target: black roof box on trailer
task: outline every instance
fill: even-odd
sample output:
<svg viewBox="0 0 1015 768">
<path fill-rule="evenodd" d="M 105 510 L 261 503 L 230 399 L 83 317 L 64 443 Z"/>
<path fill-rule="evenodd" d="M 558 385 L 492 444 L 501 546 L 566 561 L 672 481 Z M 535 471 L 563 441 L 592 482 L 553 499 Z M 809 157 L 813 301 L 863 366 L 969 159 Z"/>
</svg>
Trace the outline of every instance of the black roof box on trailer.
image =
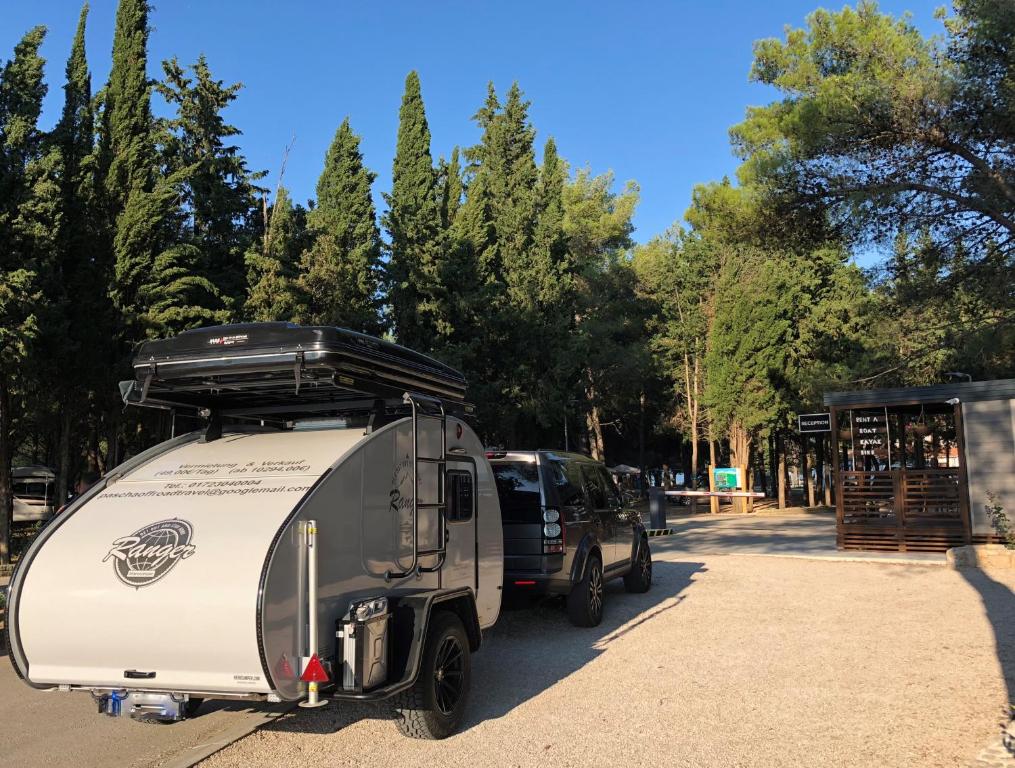
<svg viewBox="0 0 1015 768">
<path fill-rule="evenodd" d="M 405 392 L 423 394 L 464 408 L 465 377 L 459 372 L 427 356 L 384 340 L 341 328 L 272 322 L 215 326 L 187 331 L 171 338 L 141 343 L 133 360 L 134 380 L 121 385 L 126 403 L 164 407 L 205 408 L 226 415 L 258 417 L 287 414 L 312 413 L 367 408 L 376 400 L 400 400 Z"/>
</svg>

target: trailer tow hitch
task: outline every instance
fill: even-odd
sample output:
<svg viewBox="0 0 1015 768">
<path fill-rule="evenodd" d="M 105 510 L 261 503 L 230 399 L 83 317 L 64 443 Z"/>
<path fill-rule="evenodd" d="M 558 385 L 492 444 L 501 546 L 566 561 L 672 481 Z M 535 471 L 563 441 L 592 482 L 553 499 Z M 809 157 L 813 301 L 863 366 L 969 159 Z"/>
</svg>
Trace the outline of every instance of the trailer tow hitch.
<svg viewBox="0 0 1015 768">
<path fill-rule="evenodd" d="M 189 698 L 186 694 L 163 693 L 155 693 L 139 691 L 129 691 L 121 689 L 107 692 L 92 692 L 92 696 L 98 706 L 98 713 L 113 717 L 129 716 L 135 719 L 175 722 L 186 718 L 186 706 Z"/>
</svg>

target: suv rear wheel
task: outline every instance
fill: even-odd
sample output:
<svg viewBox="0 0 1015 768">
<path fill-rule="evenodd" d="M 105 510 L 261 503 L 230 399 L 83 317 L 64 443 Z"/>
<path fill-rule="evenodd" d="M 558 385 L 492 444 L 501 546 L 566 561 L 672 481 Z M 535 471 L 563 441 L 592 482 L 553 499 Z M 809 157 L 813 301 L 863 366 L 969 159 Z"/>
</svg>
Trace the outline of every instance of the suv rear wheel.
<svg viewBox="0 0 1015 768">
<path fill-rule="evenodd" d="M 460 724 L 466 706 L 471 678 L 471 661 L 468 638 L 458 616 L 442 610 L 432 616 L 418 677 L 414 686 L 395 698 L 396 718 L 399 729 L 404 735 L 427 740 L 442 739 L 452 734 Z"/>
<path fill-rule="evenodd" d="M 602 564 L 598 555 L 591 555 L 588 560 L 584 576 L 572 589 L 567 598 L 567 607 L 570 620 L 574 625 L 582 627 L 595 627 L 601 622 L 603 613 L 604 585 Z"/>
<path fill-rule="evenodd" d="M 625 589 L 631 593 L 643 593 L 648 591 L 651 585 L 652 577 L 652 564 L 650 551 L 646 538 L 640 538 L 637 553 L 630 572 L 624 576 Z"/>
</svg>

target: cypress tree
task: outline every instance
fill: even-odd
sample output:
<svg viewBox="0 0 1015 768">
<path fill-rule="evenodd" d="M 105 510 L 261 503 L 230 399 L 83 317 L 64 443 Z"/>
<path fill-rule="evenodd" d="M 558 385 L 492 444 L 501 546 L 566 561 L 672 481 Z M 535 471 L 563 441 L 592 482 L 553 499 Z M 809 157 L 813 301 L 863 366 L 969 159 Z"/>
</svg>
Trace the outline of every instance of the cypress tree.
<svg viewBox="0 0 1015 768">
<path fill-rule="evenodd" d="M 147 75 L 148 0 L 120 0 L 116 16 L 110 76 L 105 92 L 104 108 L 108 125 L 107 167 L 105 171 L 105 186 L 113 206 L 114 219 L 123 209 L 132 190 L 149 191 L 153 188 L 155 161 L 154 127 L 150 103 L 152 85 Z"/>
<path fill-rule="evenodd" d="M 156 130 L 150 107 L 152 84 L 146 73 L 149 6 L 145 0 L 121 0 L 118 8 L 110 80 L 106 89 L 104 122 L 108 129 L 103 155 L 107 160 L 105 187 L 111 220 L 116 222 L 111 246 L 115 264 L 112 297 L 125 331 L 124 341 L 128 343 L 143 335 L 151 337 L 178 332 L 213 320 L 222 321 L 228 318 L 219 289 L 206 277 L 200 250 L 184 236 L 188 215 L 180 206 L 188 180 L 198 171 L 199 164 L 169 166 L 166 177 L 158 174 L 155 146 Z M 171 155 L 161 159 L 168 166 Z"/>
<path fill-rule="evenodd" d="M 40 317 L 40 344 L 46 348 L 34 368 L 53 385 L 60 387 L 57 432 L 58 436 L 55 493 L 57 499 L 66 499 L 71 471 L 71 451 L 79 442 L 80 430 L 78 426 L 88 407 L 89 394 L 101 385 L 103 370 L 94 354 L 81 354 L 96 337 L 105 333 L 104 321 L 109 319 L 107 272 L 97 268 L 94 252 L 97 235 L 96 218 L 99 214 L 94 163 L 94 118 L 90 77 L 85 50 L 85 35 L 88 7 L 85 3 L 80 13 L 78 25 L 66 67 L 65 99 L 61 118 L 51 137 L 53 151 L 57 153 L 60 213 L 57 246 L 52 252 L 43 287 L 47 301 Z M 78 359 L 77 376 L 71 381 L 53 374 L 52 367 L 69 359 Z"/>
<path fill-rule="evenodd" d="M 380 312 L 381 242 L 370 187 L 376 175 L 364 167 L 358 137 L 352 131 L 347 117 L 340 126 L 326 155 L 324 168 L 318 182 L 316 205 L 307 216 L 314 243 L 302 254 L 299 284 L 301 303 L 298 319 L 304 323 L 343 326 L 354 330 L 376 334 L 382 330 Z"/>
<path fill-rule="evenodd" d="M 168 103 L 176 107 L 177 116 L 165 123 L 168 133 L 164 155 L 166 167 L 173 171 L 192 168 L 183 186 L 183 204 L 190 214 L 182 235 L 185 241 L 194 245 L 201 253 L 200 272 L 220 290 L 230 307 L 238 306 L 244 295 L 245 283 L 244 254 L 253 241 L 254 233 L 250 223 L 256 207 L 256 180 L 264 176 L 264 172 L 251 172 L 237 146 L 228 143 L 231 138 L 240 135 L 239 129 L 226 123 L 220 113 L 234 101 L 242 85 L 238 83 L 228 86 L 213 77 L 203 54 L 190 69 L 191 79 L 175 58 L 163 63 L 165 81 L 157 87 Z"/>
<path fill-rule="evenodd" d="M 525 315 L 521 296 L 532 289 L 526 282 L 536 220 L 536 185 L 538 177 L 533 148 L 534 131 L 528 121 L 528 107 L 517 84 L 512 84 L 502 108 L 491 83 L 485 102 L 473 117 L 483 129 L 482 143 L 465 153 L 471 167 L 465 202 L 457 213 L 453 230 L 456 246 L 454 267 L 456 303 L 455 309 L 454 360 L 475 382 L 471 391 L 481 413 L 487 415 L 488 436 L 515 442 L 518 404 L 531 396 L 530 382 L 536 374 L 532 360 L 531 313 Z"/>
<path fill-rule="evenodd" d="M 288 321 L 293 319 L 297 312 L 297 307 L 295 291 L 300 253 L 307 244 L 306 213 L 302 206 L 293 206 L 286 189 L 279 187 L 274 205 L 265 214 L 266 222 L 259 247 L 251 249 L 246 255 L 248 292 L 245 308 L 246 317 L 254 321 Z"/>
<path fill-rule="evenodd" d="M 415 349 L 433 350 L 443 313 L 440 281 L 443 259 L 442 224 L 437 191 L 437 180 L 430 151 L 431 137 L 427 122 L 417 73 L 413 71 L 407 76 L 399 117 L 397 148 L 393 164 L 392 191 L 386 198 L 390 208 L 383 221 L 391 239 L 388 273 L 389 292 L 396 335 L 400 342 Z"/>
<path fill-rule="evenodd" d="M 457 145 L 452 151 L 450 161 L 446 163 L 442 159 L 439 164 L 438 183 L 441 217 L 442 226 L 446 232 L 452 227 L 461 204 L 464 191 L 459 149 Z"/>
<path fill-rule="evenodd" d="M 43 60 L 38 53 L 46 29 L 40 26 L 29 31 L 16 46 L 13 59 L 7 62 L 0 73 L 0 563 L 5 564 L 10 560 L 9 546 L 13 504 L 10 470 L 13 440 L 12 419 L 17 389 L 24 374 L 24 364 L 30 343 L 36 332 L 35 304 L 40 297 L 37 292 L 37 256 L 50 244 L 44 240 L 52 231 L 52 221 L 46 223 L 42 216 L 53 213 L 49 204 L 52 200 L 50 168 L 43 158 L 43 136 L 37 124 L 46 87 L 43 81 Z"/>
</svg>

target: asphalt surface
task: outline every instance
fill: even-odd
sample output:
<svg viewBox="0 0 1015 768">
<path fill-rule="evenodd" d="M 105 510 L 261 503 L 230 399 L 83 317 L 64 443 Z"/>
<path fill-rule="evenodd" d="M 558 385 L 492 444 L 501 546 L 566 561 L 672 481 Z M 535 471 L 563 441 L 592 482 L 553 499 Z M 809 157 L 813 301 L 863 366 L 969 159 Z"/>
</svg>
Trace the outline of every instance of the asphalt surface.
<svg viewBox="0 0 1015 768">
<path fill-rule="evenodd" d="M 427 743 L 401 738 L 388 713 L 380 707 L 344 705 L 283 715 L 202 763 L 203 768 L 290 765 L 499 766 L 646 765 L 717 766 L 969 766 L 982 748 L 995 741 L 1015 686 L 1015 572 L 956 571 L 935 565 L 821 561 L 829 554 L 829 517 L 809 515 L 796 518 L 728 518 L 703 516 L 675 520 L 679 535 L 651 539 L 656 561 L 654 588 L 646 595 L 627 595 L 618 582 L 608 589 L 605 622 L 594 630 L 571 628 L 559 603 L 505 612 L 474 659 L 472 697 L 462 732 L 443 742 Z M 0 766 L 154 766 L 177 760 L 265 718 L 266 706 L 209 702 L 198 718 L 168 727 L 98 717 L 87 695 L 36 692 L 18 681 L 5 658 L 0 661 Z"/>
</svg>

